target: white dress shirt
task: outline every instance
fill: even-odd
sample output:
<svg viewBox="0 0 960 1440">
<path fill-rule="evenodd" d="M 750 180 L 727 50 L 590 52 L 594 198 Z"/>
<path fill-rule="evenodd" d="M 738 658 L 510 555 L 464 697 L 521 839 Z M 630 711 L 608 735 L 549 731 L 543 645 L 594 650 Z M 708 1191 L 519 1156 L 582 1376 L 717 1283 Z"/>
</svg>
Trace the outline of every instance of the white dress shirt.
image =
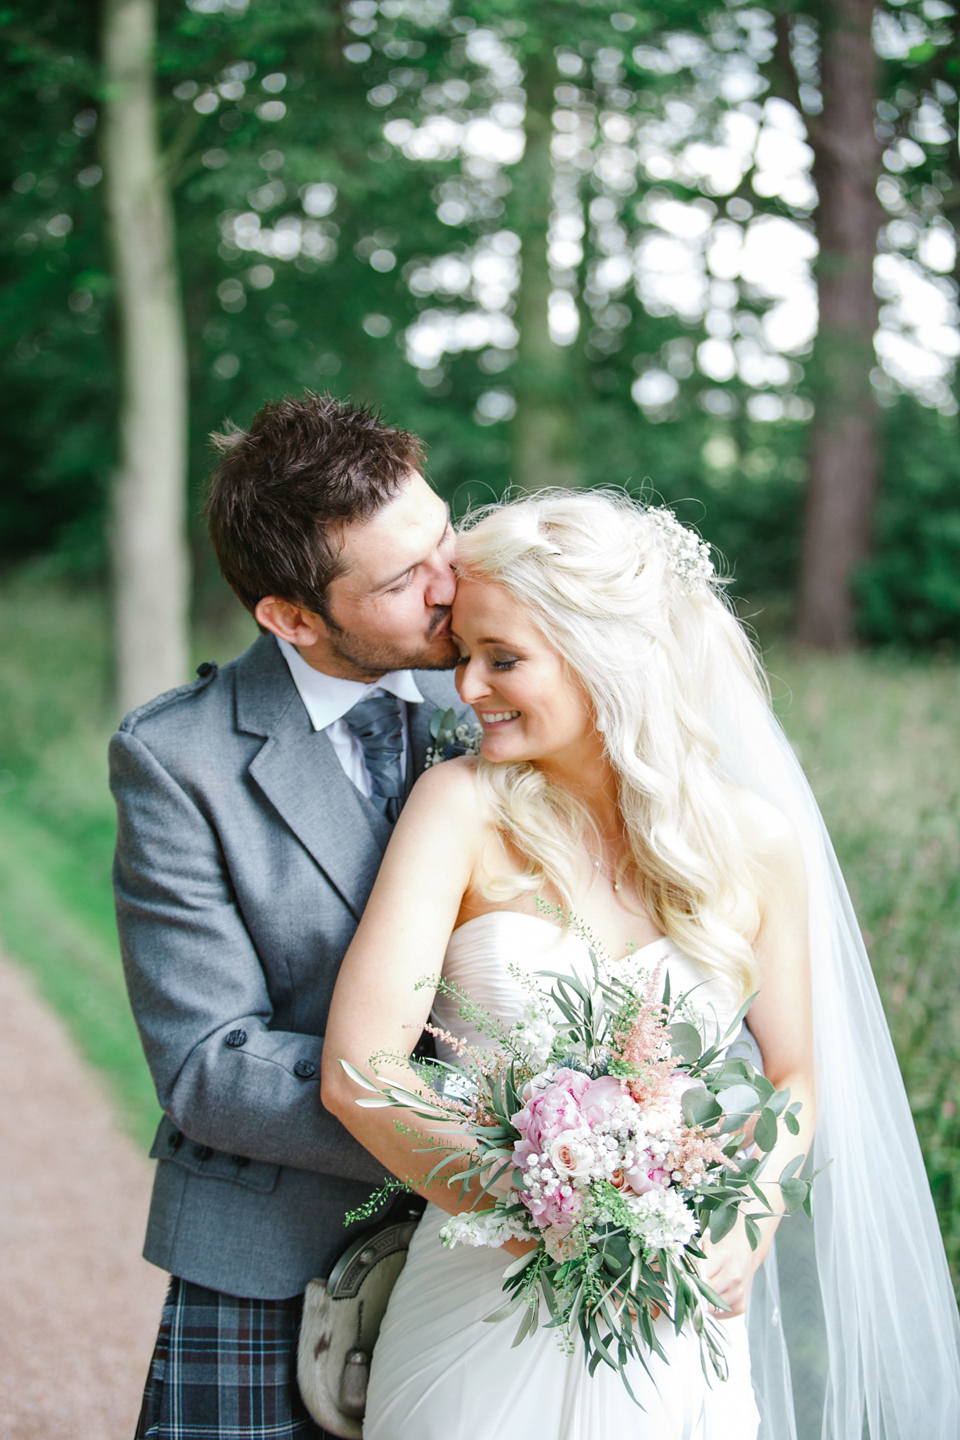
<svg viewBox="0 0 960 1440">
<path fill-rule="evenodd" d="M 326 733 L 346 775 L 367 799 L 371 797 L 372 789 L 361 742 L 351 731 L 343 717 L 355 704 L 371 695 L 387 692 L 408 703 L 424 703 L 410 670 L 387 673 L 374 683 L 354 681 L 328 675 L 309 665 L 294 646 L 276 637 L 296 688 L 304 704 L 314 729 Z M 401 758 L 402 772 L 406 778 L 409 738 L 406 708 L 401 704 L 404 749 Z"/>
</svg>

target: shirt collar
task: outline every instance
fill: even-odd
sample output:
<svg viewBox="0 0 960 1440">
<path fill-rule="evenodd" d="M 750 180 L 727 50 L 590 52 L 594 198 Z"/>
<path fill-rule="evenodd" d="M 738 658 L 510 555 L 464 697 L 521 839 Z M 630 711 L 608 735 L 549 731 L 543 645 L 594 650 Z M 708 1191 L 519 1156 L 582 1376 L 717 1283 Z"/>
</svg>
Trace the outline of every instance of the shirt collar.
<svg viewBox="0 0 960 1440">
<path fill-rule="evenodd" d="M 387 691 L 401 700 L 417 704 L 424 702 L 410 670 L 390 672 L 371 683 L 350 680 L 329 675 L 316 669 L 307 663 L 294 646 L 276 636 L 278 645 L 288 666 L 294 683 L 307 711 L 314 729 L 320 731 L 344 716 L 358 702 L 376 691 Z"/>
</svg>

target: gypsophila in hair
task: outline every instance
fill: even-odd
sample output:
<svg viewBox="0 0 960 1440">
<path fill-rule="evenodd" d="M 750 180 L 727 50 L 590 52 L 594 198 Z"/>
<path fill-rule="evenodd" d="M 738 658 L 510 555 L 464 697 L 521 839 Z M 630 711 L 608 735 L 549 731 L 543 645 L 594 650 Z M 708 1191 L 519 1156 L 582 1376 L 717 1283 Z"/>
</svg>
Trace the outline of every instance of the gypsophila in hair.
<svg viewBox="0 0 960 1440">
<path fill-rule="evenodd" d="M 488 508 L 467 520 L 458 538 L 456 568 L 466 577 L 498 584 L 526 611 L 587 694 L 619 783 L 619 803 L 631 857 L 622 871 L 635 887 L 649 915 L 678 946 L 745 997 L 756 985 L 756 964 L 751 945 L 735 927 L 734 917 L 751 909 L 758 889 L 734 813 L 731 792 L 716 769 L 717 743 L 710 721 L 714 698 L 724 694 L 735 671 L 748 675 L 762 695 L 766 686 L 747 636 L 731 612 L 705 543 L 668 511 L 646 507 L 617 491 L 549 491 Z M 549 884 L 572 907 L 579 845 L 585 839 L 597 847 L 591 819 L 576 799 L 556 785 L 533 763 L 493 764 L 481 759 L 477 769 L 505 837 L 528 862 L 516 882 L 490 882 L 490 896 L 536 892 Z"/>
</svg>

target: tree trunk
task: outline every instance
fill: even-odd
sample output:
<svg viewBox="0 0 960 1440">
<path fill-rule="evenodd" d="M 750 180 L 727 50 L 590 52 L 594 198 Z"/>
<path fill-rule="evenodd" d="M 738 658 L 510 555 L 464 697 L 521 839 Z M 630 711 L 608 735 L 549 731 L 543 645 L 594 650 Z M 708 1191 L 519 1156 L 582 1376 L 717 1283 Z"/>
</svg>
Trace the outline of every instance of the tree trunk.
<svg viewBox="0 0 960 1440">
<path fill-rule="evenodd" d="M 121 713 L 186 680 L 188 667 L 188 566 L 185 527 L 187 349 L 175 259 L 173 215 L 159 154 L 154 95 L 156 0 L 104 0 L 102 40 L 106 87 L 103 143 L 105 192 L 114 261 L 121 349 L 120 458 L 113 491 L 112 544 L 116 692 Z"/>
<path fill-rule="evenodd" d="M 820 253 L 817 270 L 820 321 L 814 359 L 816 399 L 797 623 L 797 639 L 817 648 L 836 650 L 849 646 L 853 637 L 852 573 L 869 550 L 877 468 L 877 411 L 869 382 L 878 309 L 873 287 L 873 267 L 880 214 L 875 188 L 880 168 L 880 145 L 874 130 L 876 62 L 870 36 L 875 0 L 830 0 L 817 8 L 821 20 L 823 112 L 810 132 L 815 155 L 813 173 L 819 196 L 816 219 Z"/>
<path fill-rule="evenodd" d="M 521 236 L 521 284 L 516 316 L 520 339 L 516 393 L 517 409 L 512 428 L 512 480 L 522 490 L 533 490 L 547 485 L 575 487 L 578 483 L 568 349 L 554 344 L 548 330 L 548 306 L 551 284 L 547 254 L 547 239 L 552 201 L 553 164 L 551 152 L 554 69 L 552 54 L 530 57 L 526 76 L 526 142 L 524 156 L 514 176 L 515 212 Z"/>
</svg>

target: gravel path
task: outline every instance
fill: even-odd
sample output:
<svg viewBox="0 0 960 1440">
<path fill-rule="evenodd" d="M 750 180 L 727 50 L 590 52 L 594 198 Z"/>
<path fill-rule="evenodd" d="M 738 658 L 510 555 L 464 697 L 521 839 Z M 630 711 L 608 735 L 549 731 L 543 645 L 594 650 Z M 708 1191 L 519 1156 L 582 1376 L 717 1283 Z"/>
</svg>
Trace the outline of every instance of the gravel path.
<svg viewBox="0 0 960 1440">
<path fill-rule="evenodd" d="M 80 1058 L 60 1023 L 36 997 L 25 974 L 0 958 L 0 1364 L 0 1437 L 4 1440 L 131 1440 L 166 1285 L 166 1277 L 140 1258 L 152 1173 L 152 1165 L 118 1128 L 100 1083 Z"/>
</svg>

